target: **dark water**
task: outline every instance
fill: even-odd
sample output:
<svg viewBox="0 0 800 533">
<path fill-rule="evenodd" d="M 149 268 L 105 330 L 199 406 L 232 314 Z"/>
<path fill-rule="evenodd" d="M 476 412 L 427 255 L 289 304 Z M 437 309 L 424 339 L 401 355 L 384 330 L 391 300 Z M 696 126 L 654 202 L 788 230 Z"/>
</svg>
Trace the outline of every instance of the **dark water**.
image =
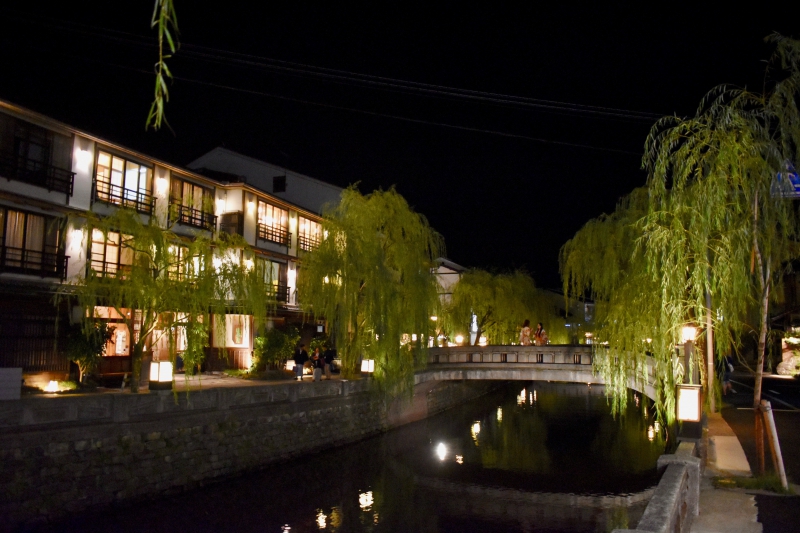
<svg viewBox="0 0 800 533">
<path fill-rule="evenodd" d="M 664 431 L 647 433 L 654 423 L 645 405 L 633 406 L 622 416 L 612 417 L 601 388 L 577 385 L 521 382 L 453 410 L 366 441 L 170 497 L 87 513 L 41 531 L 171 532 L 182 531 L 337 532 L 592 532 L 635 527 L 646 503 L 641 493 L 657 483 L 656 460 L 665 449 Z"/>
</svg>

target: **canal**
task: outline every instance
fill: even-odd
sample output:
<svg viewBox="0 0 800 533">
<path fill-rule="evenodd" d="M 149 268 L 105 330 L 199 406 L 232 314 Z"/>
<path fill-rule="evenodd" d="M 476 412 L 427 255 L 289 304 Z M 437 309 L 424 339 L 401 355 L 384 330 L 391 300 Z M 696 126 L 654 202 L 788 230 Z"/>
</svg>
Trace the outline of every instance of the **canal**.
<svg viewBox="0 0 800 533">
<path fill-rule="evenodd" d="M 634 394 L 626 412 L 613 416 L 601 386 L 512 381 L 491 394 L 441 414 L 361 442 L 176 495 L 81 514 L 61 523 L 42 527 L 38 531 L 116 531 L 120 532 L 253 531 L 272 533 L 349 532 L 603 532 L 635 526 L 657 481 L 656 460 L 666 449 L 666 434 L 656 423 L 646 398 Z"/>
</svg>

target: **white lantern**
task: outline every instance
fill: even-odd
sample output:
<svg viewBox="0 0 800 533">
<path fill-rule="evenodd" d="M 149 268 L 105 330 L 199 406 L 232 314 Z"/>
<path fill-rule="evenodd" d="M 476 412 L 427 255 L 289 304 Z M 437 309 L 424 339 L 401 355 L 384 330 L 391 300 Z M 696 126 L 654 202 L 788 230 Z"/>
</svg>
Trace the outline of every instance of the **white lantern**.
<svg viewBox="0 0 800 533">
<path fill-rule="evenodd" d="M 150 373 L 149 390 L 172 390 L 173 370 L 173 364 L 169 361 L 152 361 L 150 364 Z"/>
</svg>

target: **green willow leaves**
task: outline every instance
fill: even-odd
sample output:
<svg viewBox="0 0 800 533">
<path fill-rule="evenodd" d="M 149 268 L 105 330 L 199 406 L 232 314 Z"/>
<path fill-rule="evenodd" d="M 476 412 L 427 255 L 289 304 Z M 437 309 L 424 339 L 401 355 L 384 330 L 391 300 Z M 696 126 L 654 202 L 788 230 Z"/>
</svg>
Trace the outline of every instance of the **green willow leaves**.
<svg viewBox="0 0 800 533">
<path fill-rule="evenodd" d="M 190 239 L 182 238 L 160 224 L 156 215 L 145 221 L 135 211 L 120 209 L 111 216 L 75 222 L 88 229 L 91 255 L 86 274 L 64 286 L 60 297 L 73 299 L 82 310 L 84 333 L 92 333 L 98 319 L 109 318 L 98 313 L 98 308 L 112 308 L 126 326 L 130 336 L 130 350 L 133 369 L 132 391 L 137 392 L 143 355 L 146 349 L 165 341 L 171 361 L 176 358 L 178 329 L 185 335 L 185 348 L 182 352 L 187 374 L 194 373 L 202 364 L 214 325 L 218 330 L 214 332 L 224 339 L 225 315 L 231 312 L 253 316 L 256 327 L 265 324 L 268 312 L 276 303 L 272 296 L 270 280 L 262 262 L 253 261 L 251 250 L 241 238 L 228 238 L 227 234 L 212 236 L 199 233 Z M 109 253 L 109 245 L 116 250 Z"/>
<path fill-rule="evenodd" d="M 684 370 L 673 357 L 681 326 L 714 324 L 717 353 L 726 353 L 750 327 L 747 320 L 749 310 L 757 308 L 760 321 L 755 401 L 759 401 L 770 304 L 789 262 L 797 256 L 797 222 L 795 210 L 777 176 L 800 159 L 800 116 L 797 105 L 800 83 L 800 42 L 772 35 L 777 50 L 770 65 L 777 70 L 767 91 L 762 94 L 726 86 L 716 87 L 703 98 L 693 118 L 665 117 L 654 125 L 646 141 L 643 166 L 648 172 L 647 190 L 637 190 L 612 214 L 589 222 L 561 251 L 561 266 L 565 290 L 574 295 L 591 294 L 597 301 L 597 337 L 609 347 L 597 349 L 596 366 L 610 384 L 609 391 L 617 402 L 625 402 L 624 389 L 631 379 L 643 386 L 645 352 L 652 356 L 659 409 L 669 421 L 674 417 L 675 382 L 683 377 Z M 696 363 L 708 374 L 698 355 Z"/>
<path fill-rule="evenodd" d="M 156 28 L 157 33 L 159 58 L 155 65 L 156 78 L 155 82 L 154 99 L 151 105 L 146 122 L 146 129 L 152 126 L 154 130 L 159 130 L 163 124 L 168 124 L 165 117 L 165 107 L 169 99 L 168 79 L 172 79 L 172 74 L 166 62 L 177 51 L 178 45 L 177 37 L 178 29 L 177 19 L 173 0 L 155 0 L 154 8 L 151 23 L 151 28 Z M 168 48 L 168 53 L 165 53 L 165 43 Z"/>
<path fill-rule="evenodd" d="M 302 275 L 298 276 L 298 295 L 305 310 L 328 320 L 331 337 L 342 360 L 344 376 L 355 376 L 359 371 L 357 364 L 362 357 L 375 360 L 375 377 L 384 392 L 391 394 L 410 393 L 413 389 L 413 372 L 424 364 L 428 337 L 432 329 L 430 317 L 435 314 L 438 307 L 437 283 L 432 271 L 433 261 L 443 253 L 443 240 L 428 224 L 424 217 L 414 212 L 395 190 L 377 191 L 365 196 L 352 187 L 342 192 L 341 203 L 325 213 L 322 225 L 324 238 L 318 248 L 303 258 Z"/>
</svg>

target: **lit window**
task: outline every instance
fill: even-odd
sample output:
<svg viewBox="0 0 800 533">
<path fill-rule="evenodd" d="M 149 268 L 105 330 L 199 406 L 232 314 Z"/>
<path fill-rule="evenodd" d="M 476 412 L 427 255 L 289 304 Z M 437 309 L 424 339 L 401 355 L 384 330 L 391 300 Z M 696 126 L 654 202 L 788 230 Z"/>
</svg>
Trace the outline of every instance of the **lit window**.
<svg viewBox="0 0 800 533">
<path fill-rule="evenodd" d="M 213 231 L 216 226 L 216 217 L 213 213 L 213 195 L 210 190 L 190 182 L 173 177 L 171 184 L 170 199 L 171 206 L 170 211 L 171 220 Z"/>
<path fill-rule="evenodd" d="M 92 232 L 91 253 L 91 269 L 99 275 L 108 275 L 115 276 L 121 273 L 123 275 L 130 270 L 133 260 L 134 252 L 130 244 L 131 236 L 123 236 L 118 232 L 109 231 L 106 235 L 100 230 L 95 228 Z"/>
<path fill-rule="evenodd" d="M 258 235 L 258 239 L 277 243 L 289 247 L 291 236 L 288 230 L 288 211 L 259 200 L 258 203 Z"/>
<path fill-rule="evenodd" d="M 98 151 L 95 181 L 95 200 L 132 209 L 145 213 L 152 213 L 154 204 L 153 196 L 151 196 L 153 169 L 143 165 L 103 151 Z"/>
<path fill-rule="evenodd" d="M 304 217 L 299 217 L 298 232 L 298 245 L 302 250 L 309 251 L 317 247 L 321 241 L 322 231 L 322 227 L 320 223 L 311 220 Z"/>
</svg>

